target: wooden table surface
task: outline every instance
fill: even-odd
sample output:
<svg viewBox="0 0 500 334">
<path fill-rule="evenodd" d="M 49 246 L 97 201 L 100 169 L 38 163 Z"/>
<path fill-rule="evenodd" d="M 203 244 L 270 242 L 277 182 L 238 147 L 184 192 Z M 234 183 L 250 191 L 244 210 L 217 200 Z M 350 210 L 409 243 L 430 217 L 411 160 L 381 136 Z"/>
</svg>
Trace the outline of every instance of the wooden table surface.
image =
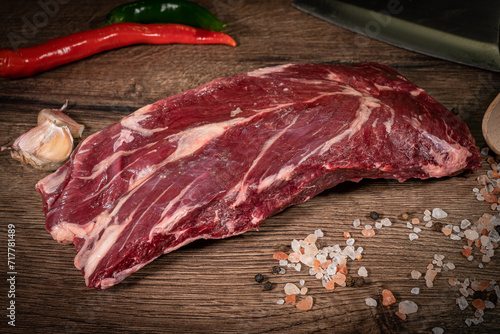
<svg viewBox="0 0 500 334">
<path fill-rule="evenodd" d="M 472 191 L 477 186 L 476 177 L 486 173 L 489 164 L 473 174 L 437 180 L 398 182 L 381 180 L 342 184 L 310 200 L 266 220 L 260 230 L 224 240 L 199 241 L 156 260 L 118 285 L 105 291 L 87 290 L 80 272 L 73 265 L 74 247 L 56 243 L 45 230 L 40 197 L 34 189 L 35 183 L 49 173 L 22 166 L 5 151 L 0 154 L 0 306 L 0 332 L 81 333 L 142 332 L 193 333 L 256 333 L 275 332 L 298 333 L 430 333 L 433 327 L 440 326 L 448 333 L 499 333 L 500 315 L 498 308 L 486 310 L 483 323 L 469 328 L 463 320 L 474 317 L 472 305 L 462 312 L 454 302 L 461 294 L 447 283 L 450 277 L 500 281 L 498 256 L 479 270 L 477 260 L 468 261 L 459 253 L 466 241 L 454 241 L 425 227 L 417 240 L 410 242 L 406 225 L 400 215 L 405 212 L 422 219 L 424 209 L 442 208 L 450 214 L 443 222 L 457 225 L 463 219 L 475 221 L 485 213 L 495 213 L 487 203 L 477 201 Z M 199 0 L 203 5 L 228 24 L 227 33 L 235 38 L 239 46 L 140 45 L 107 52 L 32 77 L 16 80 L 0 79 L 0 146 L 12 143 L 15 138 L 34 126 L 39 109 L 59 107 L 69 99 L 68 114 L 86 126 L 84 136 L 92 134 L 144 105 L 197 86 L 218 77 L 250 71 L 261 67 L 292 62 L 341 63 L 377 61 L 394 67 L 448 108 L 454 108 L 470 128 L 480 147 L 485 145 L 481 132 L 481 120 L 486 108 L 500 90 L 500 74 L 432 58 L 369 39 L 324 22 L 294 9 L 289 1 Z M 56 37 L 101 26 L 106 13 L 122 1 L 36 1 L 0 2 L 0 47 L 11 48 L 14 36 L 25 46 L 35 45 Z M 328 293 L 314 277 L 290 270 L 284 275 L 271 275 L 273 253 L 296 238 L 303 238 L 317 229 L 324 230 L 323 245 L 344 244 L 343 232 L 350 230 L 358 245 L 365 249 L 363 259 L 348 262 L 349 273 L 355 274 L 361 265 L 369 269 L 366 284 L 359 288 L 339 287 Z M 277 300 L 284 298 L 283 286 L 288 282 L 297 282 L 303 278 L 315 303 L 311 311 L 301 311 L 291 305 L 276 305 Z M 7 308 L 10 304 L 7 259 L 8 224 L 15 224 L 15 328 L 7 324 Z M 365 297 L 380 300 L 382 289 L 391 289 L 398 301 L 413 300 L 420 308 L 404 322 L 396 316 L 397 303 L 389 307 L 367 307 Z M 433 288 L 427 288 L 423 279 L 411 280 L 411 270 L 425 271 L 435 254 L 441 254 L 456 265 L 455 270 L 438 274 Z M 351 224 L 358 217 L 363 224 L 373 223 L 367 215 L 374 210 L 393 221 L 393 226 L 378 230 L 374 238 L 365 238 Z M 253 278 L 259 272 L 273 283 L 273 290 L 265 291 Z M 42 3 L 51 3 L 50 15 L 44 15 Z M 420 295 L 410 294 L 412 287 L 421 287 Z M 34 22 L 39 26 L 30 30 L 29 24 Z"/>
</svg>

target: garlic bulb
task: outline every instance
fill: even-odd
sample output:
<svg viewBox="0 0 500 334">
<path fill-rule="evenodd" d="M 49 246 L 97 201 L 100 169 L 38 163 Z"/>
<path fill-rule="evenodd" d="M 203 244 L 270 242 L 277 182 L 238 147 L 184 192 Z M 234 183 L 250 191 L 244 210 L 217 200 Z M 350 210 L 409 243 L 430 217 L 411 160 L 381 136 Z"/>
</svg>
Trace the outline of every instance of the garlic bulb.
<svg viewBox="0 0 500 334">
<path fill-rule="evenodd" d="M 11 149 L 11 156 L 15 159 L 25 164 L 29 164 L 38 169 L 52 171 L 63 165 L 70 155 L 73 148 L 73 138 L 69 129 L 66 125 L 58 126 L 54 121 L 46 120 L 41 124 L 20 136 L 10 147 L 2 147 L 2 150 L 7 149 Z"/>
<path fill-rule="evenodd" d="M 68 104 L 67 100 L 66 103 L 59 109 L 44 109 L 39 112 L 38 117 L 38 125 L 43 124 L 47 119 L 53 122 L 59 126 L 67 126 L 72 134 L 73 138 L 81 138 L 82 134 L 84 130 L 84 125 L 80 124 L 76 122 L 67 115 L 62 112 L 65 110 Z"/>
</svg>

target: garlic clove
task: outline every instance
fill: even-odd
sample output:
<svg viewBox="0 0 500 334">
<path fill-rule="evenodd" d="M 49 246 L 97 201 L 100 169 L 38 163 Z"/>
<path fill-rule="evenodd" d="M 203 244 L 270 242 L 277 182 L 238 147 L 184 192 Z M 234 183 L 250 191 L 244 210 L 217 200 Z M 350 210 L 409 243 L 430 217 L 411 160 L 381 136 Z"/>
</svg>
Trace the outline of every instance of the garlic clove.
<svg viewBox="0 0 500 334">
<path fill-rule="evenodd" d="M 69 129 L 67 126 L 59 126 L 49 120 L 47 120 L 40 125 L 30 130 L 22 135 L 9 147 L 4 147 L 1 149 L 10 149 L 13 158 L 25 164 L 29 164 L 38 169 L 51 171 L 56 169 L 63 165 L 65 161 L 69 158 L 73 148 L 73 138 Z"/>
<path fill-rule="evenodd" d="M 44 109 L 39 112 L 38 117 L 38 125 L 43 124 L 46 120 L 50 120 L 59 126 L 67 126 L 71 133 L 74 138 L 81 138 L 84 130 L 84 125 L 78 123 L 62 112 L 66 109 L 68 104 L 67 100 L 66 103 L 59 109 Z"/>
</svg>

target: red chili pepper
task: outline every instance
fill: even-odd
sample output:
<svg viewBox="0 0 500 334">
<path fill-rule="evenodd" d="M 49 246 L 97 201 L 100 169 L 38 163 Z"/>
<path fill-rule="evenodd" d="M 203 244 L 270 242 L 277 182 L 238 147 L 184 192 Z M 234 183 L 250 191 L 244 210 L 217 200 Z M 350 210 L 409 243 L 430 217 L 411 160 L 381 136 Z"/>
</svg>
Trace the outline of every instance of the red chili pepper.
<svg viewBox="0 0 500 334">
<path fill-rule="evenodd" d="M 117 23 L 93 30 L 76 33 L 51 40 L 37 46 L 21 48 L 15 51 L 10 49 L 0 49 L 0 77 L 17 78 L 29 76 L 65 64 L 88 57 L 97 53 L 113 49 L 136 44 L 224 44 L 236 47 L 236 42 L 229 36 L 223 33 L 208 31 L 178 24 L 149 24 L 127 23 Z"/>
</svg>

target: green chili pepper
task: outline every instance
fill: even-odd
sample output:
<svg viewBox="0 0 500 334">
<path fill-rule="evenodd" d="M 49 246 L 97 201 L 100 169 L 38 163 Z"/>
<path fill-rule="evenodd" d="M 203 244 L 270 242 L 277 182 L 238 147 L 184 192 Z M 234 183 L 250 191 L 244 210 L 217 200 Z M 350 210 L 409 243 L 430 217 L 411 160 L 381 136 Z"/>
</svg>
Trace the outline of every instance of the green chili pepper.
<svg viewBox="0 0 500 334">
<path fill-rule="evenodd" d="M 193 2 L 184 0 L 141 0 L 118 6 L 111 10 L 106 17 L 106 23 L 110 24 L 122 22 L 147 23 L 175 23 L 187 25 L 212 31 L 219 31 L 225 29 L 226 25 L 218 19 L 211 13 L 203 7 Z"/>
</svg>

